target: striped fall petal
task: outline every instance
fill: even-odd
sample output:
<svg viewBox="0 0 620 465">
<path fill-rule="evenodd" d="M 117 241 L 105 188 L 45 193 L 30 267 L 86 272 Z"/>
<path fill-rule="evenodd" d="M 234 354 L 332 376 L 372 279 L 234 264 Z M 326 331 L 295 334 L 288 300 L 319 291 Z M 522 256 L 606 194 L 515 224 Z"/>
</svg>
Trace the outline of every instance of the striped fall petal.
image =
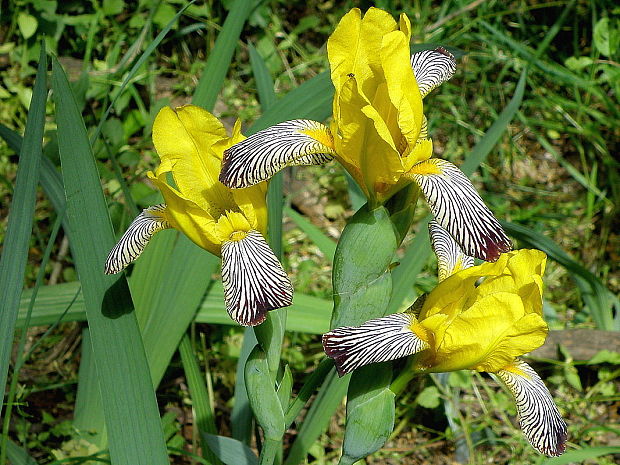
<svg viewBox="0 0 620 465">
<path fill-rule="evenodd" d="M 502 253 L 512 250 L 512 244 L 499 223 L 485 204 L 467 177 L 454 165 L 446 160 L 436 159 L 430 159 L 416 164 L 406 175 L 415 181 L 419 186 L 438 224 L 447 231 L 459 245 L 465 254 L 487 261 L 496 261 Z"/>
<path fill-rule="evenodd" d="M 558 410 L 549 391 L 537 373 L 526 363 L 517 358 L 512 365 L 495 373 L 502 382 L 514 396 L 517 408 L 520 426 L 531 445 L 541 453 L 550 456 L 559 456 L 565 451 L 567 436 L 567 427 Z"/>
<path fill-rule="evenodd" d="M 278 260 L 261 234 L 254 229 L 247 232 L 237 232 L 238 240 L 232 240 L 224 242 L 221 249 L 222 261 L 222 277 L 226 308 L 231 318 L 244 326 L 252 326 L 260 324 L 265 320 L 267 311 L 291 305 L 293 294 L 293 288 L 289 279 Z"/>
<path fill-rule="evenodd" d="M 431 242 L 432 247 L 437 257 L 438 263 L 438 278 L 440 282 L 459 271 L 474 266 L 474 261 L 473 257 L 466 255 L 446 230 L 439 225 L 436 221 L 432 220 L 428 225 Z"/>
<path fill-rule="evenodd" d="M 337 328 L 323 335 L 322 340 L 325 353 L 334 360 L 339 376 L 343 376 L 358 368 L 372 363 L 388 361 L 414 354 L 428 348 L 429 344 L 418 337 L 411 328 L 416 321 L 415 315 L 409 313 L 401 313 L 370 320 L 358 327 L 343 327 Z"/>
<path fill-rule="evenodd" d="M 426 50 L 416 53 L 411 56 L 411 65 L 421 94 L 423 98 L 434 89 L 452 77 L 456 70 L 456 62 L 454 56 L 443 47 L 439 47 L 434 50 Z"/>
<path fill-rule="evenodd" d="M 289 166 L 304 165 L 316 165 L 323 164 L 331 160 L 334 156 L 333 140 L 331 133 L 327 127 L 321 123 L 309 120 L 298 119 L 280 123 L 263 130 L 232 146 L 224 152 L 221 172 L 219 178 L 220 182 L 230 188 L 244 188 L 268 179 L 282 169 Z"/>
<path fill-rule="evenodd" d="M 159 204 L 145 209 L 135 218 L 119 241 L 111 250 L 105 262 L 105 266 L 104 270 L 105 274 L 114 274 L 121 271 L 138 258 L 154 234 L 158 231 L 172 227 L 165 218 L 166 204 Z"/>
</svg>

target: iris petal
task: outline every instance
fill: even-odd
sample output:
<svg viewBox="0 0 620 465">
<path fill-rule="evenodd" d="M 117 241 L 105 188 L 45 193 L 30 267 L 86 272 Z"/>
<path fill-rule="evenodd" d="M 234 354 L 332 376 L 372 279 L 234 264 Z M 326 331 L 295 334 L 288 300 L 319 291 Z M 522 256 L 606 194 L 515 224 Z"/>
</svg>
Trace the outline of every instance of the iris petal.
<svg viewBox="0 0 620 465">
<path fill-rule="evenodd" d="M 332 136 L 328 128 L 322 124 L 314 121 L 297 119 L 280 123 L 258 132 L 241 142 L 232 146 L 224 152 L 221 172 L 219 178 L 222 183 L 230 188 L 244 188 L 268 179 L 280 170 L 288 166 L 322 164 L 331 160 L 334 153 Z"/>
<path fill-rule="evenodd" d="M 429 344 L 421 339 L 411 330 L 411 326 L 417 321 L 411 313 L 401 313 L 370 320 L 358 327 L 343 327 L 337 328 L 323 335 L 322 341 L 326 354 L 334 360 L 338 372 L 340 376 L 351 372 L 359 367 L 373 363 L 392 360 L 414 354 L 429 347 Z"/>
<path fill-rule="evenodd" d="M 485 204 L 467 177 L 454 165 L 448 161 L 437 159 L 430 159 L 416 164 L 407 174 L 418 183 L 437 222 L 442 227 L 447 230 L 460 246 L 465 254 L 487 261 L 494 261 L 498 259 L 501 253 L 511 251 L 512 244 L 499 223 Z"/>
<path fill-rule="evenodd" d="M 293 289 L 290 281 L 276 257 L 262 236 L 258 231 L 252 230 L 246 233 L 241 231 L 239 240 L 232 240 L 222 243 L 222 276 L 225 298 L 226 308 L 231 318 L 244 326 L 256 326 L 265 320 L 267 311 L 291 305 L 293 293 Z"/>
<path fill-rule="evenodd" d="M 558 410 L 549 391 L 537 373 L 526 363 L 521 360 L 517 359 L 513 365 L 497 372 L 496 374 L 514 396 L 518 413 L 520 426 L 531 445 L 543 454 L 550 456 L 560 456 L 565 450 L 567 435 L 567 427 Z"/>
<path fill-rule="evenodd" d="M 451 78 L 454 74 L 456 70 L 456 62 L 452 54 L 442 47 L 432 50 L 426 50 L 416 53 L 411 56 L 411 64 L 422 98 L 423 98 L 435 88 Z"/>
<path fill-rule="evenodd" d="M 447 278 L 458 271 L 472 267 L 474 263 L 473 257 L 466 255 L 446 230 L 440 226 L 437 222 L 433 220 L 429 224 L 429 230 L 432 246 L 438 260 L 438 273 L 440 282 Z"/>
<path fill-rule="evenodd" d="M 160 204 L 145 209 L 135 218 L 117 244 L 113 247 L 108 256 L 105 263 L 105 274 L 114 274 L 121 271 L 138 258 L 154 234 L 159 231 L 171 227 L 164 215 L 166 208 L 166 204 Z"/>
</svg>

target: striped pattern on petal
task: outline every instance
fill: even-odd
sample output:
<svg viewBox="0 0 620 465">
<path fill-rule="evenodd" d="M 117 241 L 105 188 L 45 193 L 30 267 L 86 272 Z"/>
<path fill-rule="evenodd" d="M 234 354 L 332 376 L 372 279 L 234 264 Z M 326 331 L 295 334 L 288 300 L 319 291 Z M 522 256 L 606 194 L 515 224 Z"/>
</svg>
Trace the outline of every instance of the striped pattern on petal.
<svg viewBox="0 0 620 465">
<path fill-rule="evenodd" d="M 456 61 L 452 54 L 442 47 L 432 50 L 426 50 L 416 53 L 411 56 L 411 64 L 422 98 L 423 98 L 435 88 L 452 77 L 456 70 Z"/>
<path fill-rule="evenodd" d="M 162 216 L 166 209 L 166 204 L 159 204 L 145 209 L 135 218 L 119 241 L 110 252 L 105 262 L 104 274 L 114 274 L 121 271 L 138 258 L 154 234 L 158 231 L 172 227 Z"/>
<path fill-rule="evenodd" d="M 373 363 L 392 360 L 414 354 L 429 347 L 428 343 L 420 339 L 411 329 L 411 325 L 416 321 L 414 316 L 409 313 L 398 313 L 375 319 L 370 320 L 358 327 L 343 327 L 337 328 L 323 335 L 322 340 L 325 353 L 334 360 L 338 373 L 342 376 L 360 367 Z"/>
<path fill-rule="evenodd" d="M 447 161 L 439 159 L 431 159 L 415 164 L 408 174 L 418 183 L 438 224 L 445 229 L 459 245 L 465 254 L 487 261 L 496 261 L 502 253 L 512 250 L 512 244 L 499 223 L 485 204 L 467 177 L 454 165 Z"/>
<path fill-rule="evenodd" d="M 244 188 L 268 179 L 284 167 L 298 165 L 317 165 L 325 163 L 333 158 L 333 138 L 328 128 L 324 125 L 315 121 L 298 119 L 280 123 L 263 130 L 232 146 L 224 152 L 222 167 L 219 179 L 222 183 L 230 188 Z"/>
<path fill-rule="evenodd" d="M 440 282 L 457 272 L 461 270 L 474 266 L 474 261 L 473 257 L 466 255 L 446 230 L 439 225 L 436 221 L 432 220 L 428 225 L 432 247 L 437 257 L 438 263 L 438 277 Z"/>
<path fill-rule="evenodd" d="M 227 241 L 222 244 L 222 277 L 226 308 L 231 318 L 244 326 L 256 326 L 265 320 L 267 311 L 291 305 L 293 294 L 293 288 L 289 279 L 278 260 L 261 234 L 257 231 L 251 229 L 243 239 L 236 241 Z"/>
<path fill-rule="evenodd" d="M 550 456 L 560 456 L 565 450 L 567 435 L 567 427 L 558 410 L 552 398 L 550 393 L 541 379 L 533 369 L 524 361 L 517 359 L 511 369 L 498 371 L 496 374 L 512 393 L 515 399 L 521 428 L 531 445 L 541 453 Z M 523 375 L 517 374 L 522 371 Z"/>
</svg>

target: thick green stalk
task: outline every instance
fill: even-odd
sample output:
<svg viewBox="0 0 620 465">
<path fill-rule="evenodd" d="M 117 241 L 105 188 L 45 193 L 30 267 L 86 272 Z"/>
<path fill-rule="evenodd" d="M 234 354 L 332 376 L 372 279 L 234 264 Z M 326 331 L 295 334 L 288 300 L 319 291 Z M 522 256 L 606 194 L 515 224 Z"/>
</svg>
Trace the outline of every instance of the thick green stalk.
<svg viewBox="0 0 620 465">
<path fill-rule="evenodd" d="M 352 218 L 344 229 L 335 254 L 333 273 L 334 299 L 334 312 L 332 316 L 332 327 L 361 324 L 368 320 L 386 315 L 392 291 L 392 277 L 390 271 L 394 255 L 404 233 L 398 231 L 390 218 L 390 213 L 384 206 L 372 209 L 364 205 Z M 391 378 L 391 363 L 362 368 L 353 373 L 348 390 L 347 419 L 341 464 L 351 464 L 381 448 L 393 429 L 395 416 L 394 407 L 394 395 L 389 389 Z"/>
</svg>

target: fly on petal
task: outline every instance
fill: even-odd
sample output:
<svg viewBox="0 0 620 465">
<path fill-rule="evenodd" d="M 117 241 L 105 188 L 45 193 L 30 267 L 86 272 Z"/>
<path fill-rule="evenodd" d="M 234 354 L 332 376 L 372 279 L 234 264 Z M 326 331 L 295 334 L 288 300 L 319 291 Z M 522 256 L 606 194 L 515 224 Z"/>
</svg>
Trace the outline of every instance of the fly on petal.
<svg viewBox="0 0 620 465">
<path fill-rule="evenodd" d="M 408 174 L 419 186 L 438 224 L 448 232 L 460 246 L 465 254 L 487 261 L 496 261 L 502 253 L 512 250 L 512 244 L 499 223 L 485 204 L 467 177 L 454 165 L 446 160 L 436 159 L 429 159 L 415 165 Z"/>
<path fill-rule="evenodd" d="M 343 327 L 337 328 L 323 335 L 322 340 L 325 352 L 329 357 L 333 358 L 339 375 L 342 376 L 360 367 L 373 363 L 392 360 L 414 354 L 429 347 L 429 344 L 418 337 L 411 328 L 417 319 L 410 313 L 400 313 L 370 320 L 358 327 Z"/>
<path fill-rule="evenodd" d="M 264 322 L 267 311 L 291 305 L 293 294 L 293 288 L 289 279 L 281 265 L 259 231 L 252 230 L 246 233 L 241 233 L 240 239 L 224 242 L 222 246 L 222 276 L 225 298 L 226 308 L 231 318 L 244 326 L 254 326 Z"/>
<path fill-rule="evenodd" d="M 549 391 L 537 373 L 524 361 L 517 359 L 513 365 L 496 373 L 500 380 L 504 383 L 514 396 L 518 413 L 520 426 L 531 445 L 543 454 L 550 456 L 559 456 L 565 451 L 567 436 L 567 427 L 558 410 Z"/>
<path fill-rule="evenodd" d="M 287 166 L 305 165 L 319 165 L 331 160 L 334 153 L 332 136 L 328 128 L 322 124 L 314 121 L 298 119 L 284 122 L 265 129 L 234 145 L 224 152 L 220 181 L 229 188 L 244 188 L 268 179 L 276 173 Z"/>
<path fill-rule="evenodd" d="M 166 204 L 160 204 L 145 209 L 135 218 L 119 241 L 110 252 L 105 262 L 104 274 L 114 274 L 121 271 L 138 258 L 154 234 L 159 231 L 170 227 L 169 223 L 164 217 L 164 213 L 166 209 Z"/>
</svg>

